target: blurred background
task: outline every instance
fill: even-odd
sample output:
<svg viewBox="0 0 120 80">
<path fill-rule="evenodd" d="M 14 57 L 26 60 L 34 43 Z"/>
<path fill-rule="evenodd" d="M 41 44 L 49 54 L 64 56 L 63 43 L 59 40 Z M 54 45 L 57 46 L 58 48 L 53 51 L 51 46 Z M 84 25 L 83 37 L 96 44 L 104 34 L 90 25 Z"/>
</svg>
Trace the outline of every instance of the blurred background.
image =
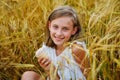
<svg viewBox="0 0 120 80">
<path fill-rule="evenodd" d="M 90 67 L 91 69 L 89 74 L 87 80 L 120 80 L 120 0 L 0 0 L 0 80 L 20 80 L 21 76 L 25 71 L 30 70 L 36 71 L 38 73 L 43 75 L 44 76 L 45 74 L 42 68 L 38 65 L 37 60 L 34 56 L 37 49 L 40 48 L 45 38 L 45 27 L 48 16 L 53 9 L 58 6 L 65 5 L 69 5 L 73 7 L 77 12 L 79 17 L 80 22 L 82 26 L 82 34 L 79 40 L 84 40 L 86 43 L 90 57 Z"/>
</svg>

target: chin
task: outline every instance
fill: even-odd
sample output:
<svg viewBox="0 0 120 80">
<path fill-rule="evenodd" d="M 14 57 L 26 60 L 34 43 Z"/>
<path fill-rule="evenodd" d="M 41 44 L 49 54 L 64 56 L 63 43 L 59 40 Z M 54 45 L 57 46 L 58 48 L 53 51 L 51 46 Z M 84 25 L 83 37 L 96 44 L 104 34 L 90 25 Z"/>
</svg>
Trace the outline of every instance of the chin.
<svg viewBox="0 0 120 80">
<path fill-rule="evenodd" d="M 54 40 L 55 45 L 60 46 L 61 46 L 65 43 L 63 42 L 55 42 Z"/>
</svg>

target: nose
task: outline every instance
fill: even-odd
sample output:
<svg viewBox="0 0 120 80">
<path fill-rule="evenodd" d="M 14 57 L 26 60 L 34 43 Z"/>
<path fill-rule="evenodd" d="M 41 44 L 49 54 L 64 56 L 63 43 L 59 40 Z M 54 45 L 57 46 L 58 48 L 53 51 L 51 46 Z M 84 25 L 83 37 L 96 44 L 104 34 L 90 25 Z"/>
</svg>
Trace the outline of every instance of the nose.
<svg viewBox="0 0 120 80">
<path fill-rule="evenodd" d="M 57 36 L 61 36 L 62 34 L 62 30 L 60 29 L 58 30 L 56 30 L 56 34 Z"/>
</svg>

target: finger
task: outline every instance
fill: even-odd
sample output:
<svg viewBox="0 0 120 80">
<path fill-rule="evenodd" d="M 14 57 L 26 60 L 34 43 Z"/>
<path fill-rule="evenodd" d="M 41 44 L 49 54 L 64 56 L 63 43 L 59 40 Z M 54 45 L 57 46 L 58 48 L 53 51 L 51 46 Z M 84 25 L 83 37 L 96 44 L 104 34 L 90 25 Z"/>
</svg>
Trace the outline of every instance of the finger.
<svg viewBox="0 0 120 80">
<path fill-rule="evenodd" d="M 44 64 L 46 66 L 48 66 L 51 62 L 52 61 L 48 59 Z"/>
<path fill-rule="evenodd" d="M 45 68 L 45 64 L 43 64 L 47 61 L 43 58 L 41 58 L 39 62 L 39 65 L 43 68 Z"/>
<path fill-rule="evenodd" d="M 45 64 L 48 60 L 49 59 L 44 58 L 41 62 L 41 64 Z"/>
<path fill-rule="evenodd" d="M 41 56 L 38 60 L 39 64 L 41 64 L 41 62 L 45 59 L 42 57 Z"/>
</svg>

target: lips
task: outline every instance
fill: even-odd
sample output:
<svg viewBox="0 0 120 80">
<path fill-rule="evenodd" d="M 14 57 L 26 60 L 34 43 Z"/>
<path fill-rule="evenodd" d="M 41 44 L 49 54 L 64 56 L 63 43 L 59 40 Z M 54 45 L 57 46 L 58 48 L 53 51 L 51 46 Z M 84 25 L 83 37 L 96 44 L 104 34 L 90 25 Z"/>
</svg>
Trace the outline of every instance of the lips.
<svg viewBox="0 0 120 80">
<path fill-rule="evenodd" d="M 55 37 L 56 42 L 57 41 L 60 41 L 64 39 L 65 38 L 61 38 Z"/>
</svg>

